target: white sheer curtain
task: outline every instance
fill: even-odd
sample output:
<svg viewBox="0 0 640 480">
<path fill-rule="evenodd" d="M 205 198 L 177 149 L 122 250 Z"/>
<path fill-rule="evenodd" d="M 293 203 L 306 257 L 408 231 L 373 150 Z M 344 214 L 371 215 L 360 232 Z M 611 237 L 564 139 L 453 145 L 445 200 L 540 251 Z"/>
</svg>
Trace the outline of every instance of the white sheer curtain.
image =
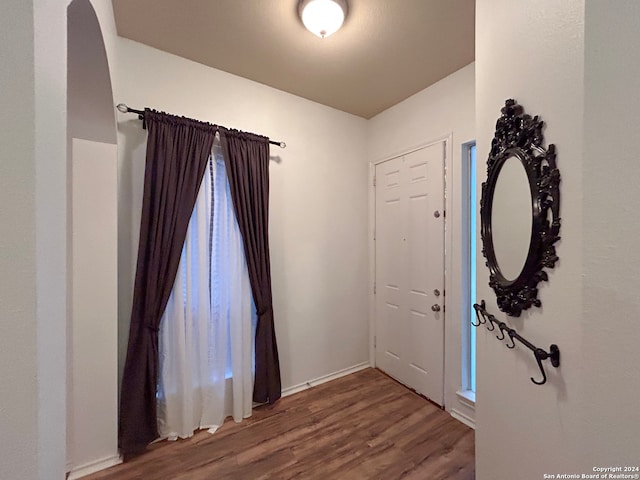
<svg viewBox="0 0 640 480">
<path fill-rule="evenodd" d="M 256 318 L 241 237 L 233 209 L 224 163 L 219 145 L 216 141 L 192 215 L 174 287 L 160 325 L 159 343 L 158 425 L 161 436 L 171 439 L 190 437 L 196 429 L 207 428 L 212 434 L 230 414 L 237 423 L 251 415 L 252 404 L 254 343 Z"/>
</svg>

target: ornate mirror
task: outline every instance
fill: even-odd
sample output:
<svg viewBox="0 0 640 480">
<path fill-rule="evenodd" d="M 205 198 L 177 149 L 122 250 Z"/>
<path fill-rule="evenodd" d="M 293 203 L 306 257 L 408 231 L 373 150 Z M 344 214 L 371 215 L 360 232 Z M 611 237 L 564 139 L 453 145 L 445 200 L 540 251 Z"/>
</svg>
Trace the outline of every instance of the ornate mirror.
<svg viewBox="0 0 640 480">
<path fill-rule="evenodd" d="M 553 268 L 557 260 L 554 244 L 560 238 L 559 195 L 560 172 L 556 167 L 554 144 L 544 148 L 542 130 L 544 122 L 523 112 L 523 108 L 513 100 L 507 100 L 496 125 L 496 129 L 487 163 L 487 181 L 482 184 L 481 205 L 481 234 L 483 245 L 483 254 L 490 272 L 490 285 L 496 293 L 498 308 L 510 316 L 518 316 L 533 305 L 538 307 L 542 304 L 538 298 L 538 283 L 549 278 L 544 268 Z"/>
</svg>

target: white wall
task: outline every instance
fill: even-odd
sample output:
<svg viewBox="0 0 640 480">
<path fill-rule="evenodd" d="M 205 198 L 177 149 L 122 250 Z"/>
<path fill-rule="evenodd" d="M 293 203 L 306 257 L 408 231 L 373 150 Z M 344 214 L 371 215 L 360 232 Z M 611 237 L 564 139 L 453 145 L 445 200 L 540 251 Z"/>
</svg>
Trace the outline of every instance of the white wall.
<svg viewBox="0 0 640 480">
<path fill-rule="evenodd" d="M 36 236 L 38 351 L 38 478 L 62 477 L 65 467 L 65 387 L 66 365 L 65 359 L 66 339 L 65 330 L 67 309 L 66 304 L 66 182 L 67 178 L 66 135 L 66 3 L 58 0 L 36 0 L 34 6 L 35 58 L 35 113 L 36 207 Z"/>
<path fill-rule="evenodd" d="M 513 2 L 506 0 L 477 1 L 476 64 L 478 159 L 486 158 L 499 111 L 506 98 L 515 98 L 531 115 L 539 114 L 546 123 L 545 140 L 557 146 L 557 162 L 562 175 L 561 194 L 562 240 L 556 245 L 560 261 L 539 293 L 543 308 L 530 308 L 521 318 L 507 320 L 526 338 L 543 348 L 557 342 L 561 353 L 560 369 L 548 368 L 549 383 L 541 387 L 533 385 L 528 377 L 539 375 L 533 356 L 524 348 L 509 351 L 487 331 L 478 331 L 478 352 L 476 458 L 478 479 L 536 479 L 550 473 L 593 473 L 593 467 L 637 464 L 637 429 L 640 419 L 635 399 L 640 391 L 637 367 L 640 356 L 637 347 L 639 302 L 637 291 L 640 268 L 640 257 L 635 242 L 640 229 L 634 209 L 640 199 L 637 187 L 640 175 L 636 152 L 639 135 L 637 113 L 640 106 L 635 85 L 640 66 L 637 44 L 640 12 L 636 1 L 616 2 L 615 10 L 604 2 L 564 1 Z M 488 272 L 481 256 L 478 262 L 478 296 L 487 300 L 490 312 L 496 313 L 495 296 L 486 284 Z"/>
<path fill-rule="evenodd" d="M 462 144 L 475 139 L 475 107 L 474 64 L 470 64 L 428 88 L 374 117 L 369 121 L 367 140 L 367 160 L 371 162 L 386 159 L 432 140 L 451 134 L 453 142 L 448 151 L 446 184 L 448 202 L 447 223 L 447 261 L 445 347 L 445 406 L 448 411 L 454 410 L 473 419 L 473 411 L 466 405 L 459 402 L 455 392 L 461 388 L 461 343 L 463 322 L 468 322 L 470 318 L 462 311 L 461 300 L 463 263 L 462 238 L 464 228 L 461 209 L 464 201 L 461 191 L 464 180 L 462 176 Z"/>
<path fill-rule="evenodd" d="M 0 430 L 5 440 L 0 451 L 0 478 L 62 478 L 64 474 L 65 416 L 65 234 L 66 230 L 65 197 L 66 166 L 65 139 L 65 33 L 66 4 L 55 1 L 10 1 L 2 3 L 0 18 L 0 141 L 2 145 L 0 165 L 0 325 Z"/>
<path fill-rule="evenodd" d="M 0 454 L 0 478 L 37 478 L 37 415 L 38 411 L 37 358 L 36 278 L 35 237 L 35 190 L 34 73 L 33 4 L 20 0 L 15 0 L 3 4 L 0 16 L 0 86 L 0 143 L 2 147 L 0 151 L 0 306 L 2 319 L 0 325 L 0 430 L 4 437 L 13 440 L 4 442 Z M 5 62 L 10 64 L 12 68 L 4 68 Z"/>
<path fill-rule="evenodd" d="M 270 235 L 275 321 L 284 389 L 368 361 L 367 312 L 367 167 L 365 161 L 365 120 L 119 37 L 116 43 L 114 89 L 116 102 L 123 102 L 134 108 L 150 107 L 243 130 L 257 132 L 287 143 L 287 149 L 271 148 Z M 120 334 L 121 362 L 124 358 L 131 305 L 141 207 L 146 133 L 136 116 L 120 114 L 118 118 L 120 156 L 119 229 Z"/>
<path fill-rule="evenodd" d="M 67 91 L 68 137 L 86 139 L 98 142 L 115 144 L 117 139 L 111 80 L 103 37 L 98 19 L 90 0 L 73 0 L 68 7 Z"/>
<path fill-rule="evenodd" d="M 637 208 L 640 203 L 640 163 L 637 158 L 640 135 L 638 81 L 640 77 L 640 52 L 638 48 L 640 25 L 640 3 L 633 0 L 615 1 L 615 9 L 605 2 L 588 0 L 585 9 L 585 82 L 583 172 L 582 180 L 583 210 L 583 272 L 582 295 L 584 299 L 581 322 L 583 332 L 582 359 L 584 367 L 583 398 L 587 399 L 583 416 L 583 465 L 637 465 L 639 457 L 638 436 L 640 413 L 637 400 L 640 395 L 640 349 L 637 344 L 640 333 L 640 251 L 637 240 L 640 236 L 640 223 Z"/>
<path fill-rule="evenodd" d="M 71 360 L 68 371 L 70 387 L 68 401 L 68 430 L 67 453 L 73 478 L 120 462 L 117 445 L 117 200 L 117 145 L 86 140 L 74 139 L 72 146 L 73 155 L 71 192 L 73 197 L 70 219 L 72 226 L 72 262 L 69 271 L 72 300 L 70 307 L 71 334 L 67 345 Z"/>
</svg>

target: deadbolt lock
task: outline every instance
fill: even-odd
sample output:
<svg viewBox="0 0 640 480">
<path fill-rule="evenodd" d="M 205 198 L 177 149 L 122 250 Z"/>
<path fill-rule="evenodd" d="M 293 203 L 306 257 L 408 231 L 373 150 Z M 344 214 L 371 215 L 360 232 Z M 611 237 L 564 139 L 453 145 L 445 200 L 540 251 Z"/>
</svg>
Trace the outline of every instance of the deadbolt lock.
<svg viewBox="0 0 640 480">
<path fill-rule="evenodd" d="M 434 292 L 433 292 L 436 297 L 440 296 L 440 291 L 439 289 L 435 289 Z"/>
<path fill-rule="evenodd" d="M 437 209 L 435 212 L 434 210 L 434 216 L 435 218 L 439 218 L 440 217 L 440 213 Z"/>
</svg>

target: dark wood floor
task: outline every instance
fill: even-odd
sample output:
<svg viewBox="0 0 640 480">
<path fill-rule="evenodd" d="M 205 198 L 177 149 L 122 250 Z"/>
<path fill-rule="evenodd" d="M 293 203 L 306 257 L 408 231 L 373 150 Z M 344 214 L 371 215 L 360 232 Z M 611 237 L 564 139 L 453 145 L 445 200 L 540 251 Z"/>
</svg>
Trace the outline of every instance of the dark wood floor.
<svg viewBox="0 0 640 480">
<path fill-rule="evenodd" d="M 150 447 L 148 452 L 126 463 L 87 477 L 88 480 L 164 480 L 168 479 L 191 480 L 231 479 L 236 480 L 278 479 L 331 480 L 411 479 L 422 480 L 469 480 L 475 478 L 473 430 L 460 423 L 448 414 L 375 369 L 368 369 L 282 399 L 274 405 L 256 408 L 251 418 L 240 424 L 228 421 L 212 436 L 203 430 L 190 439 L 173 442 L 160 442 Z"/>
</svg>

